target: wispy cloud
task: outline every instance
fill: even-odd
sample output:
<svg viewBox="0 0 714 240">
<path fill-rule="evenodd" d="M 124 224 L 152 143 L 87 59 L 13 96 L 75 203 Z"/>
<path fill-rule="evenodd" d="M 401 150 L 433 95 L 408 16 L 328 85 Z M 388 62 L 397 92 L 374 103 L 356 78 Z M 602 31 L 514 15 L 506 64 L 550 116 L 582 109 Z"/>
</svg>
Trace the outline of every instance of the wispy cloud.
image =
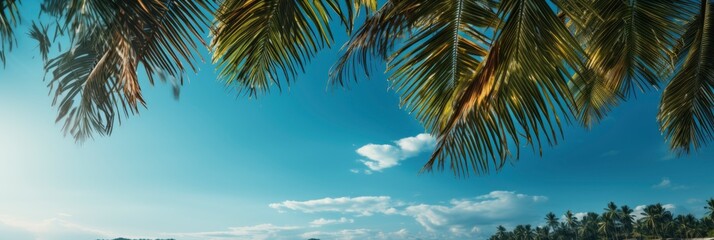
<svg viewBox="0 0 714 240">
<path fill-rule="evenodd" d="M 407 203 L 396 201 L 386 196 L 374 196 L 327 198 L 303 201 L 288 201 L 270 204 L 270 207 L 281 211 L 290 210 L 308 213 L 329 212 L 354 215 L 364 217 L 376 214 L 393 215 L 399 215 L 411 218 L 428 232 L 432 233 L 437 239 L 452 238 L 471 238 L 476 234 L 480 234 L 483 227 L 491 229 L 495 223 L 504 223 L 539 219 L 539 213 L 535 212 L 533 207 L 546 201 L 548 197 L 542 196 L 521 194 L 509 191 L 494 191 L 487 194 L 471 198 L 453 199 L 446 204 Z M 351 222 L 345 217 L 337 220 L 319 219 L 310 224 L 324 223 Z M 347 237 L 342 238 L 320 232 L 328 238 L 351 239 Z M 315 231 L 310 236 L 317 236 Z M 349 232 L 352 237 L 356 232 Z M 344 234 L 344 232 L 332 233 L 337 234 Z"/>
<path fill-rule="evenodd" d="M 670 188 L 672 186 L 671 181 L 669 178 L 663 178 L 660 182 L 660 183 L 653 185 L 652 188 Z"/>
<path fill-rule="evenodd" d="M 354 223 L 354 219 L 350 219 L 343 217 L 342 217 L 338 219 L 328 219 L 322 218 L 316 219 L 310 222 L 310 226 L 315 227 L 319 227 L 327 225 L 339 224 L 350 223 Z"/>
<path fill-rule="evenodd" d="M 289 239 L 288 235 L 296 235 L 295 231 L 301 229 L 301 227 L 295 226 L 278 226 L 271 224 L 258 224 L 260 225 L 237 227 L 233 227 L 223 231 L 200 232 L 190 233 L 168 233 L 163 235 L 175 237 L 218 240 L 239 239 L 267 240 L 268 239 Z M 294 233 L 289 234 L 291 231 Z"/>
<path fill-rule="evenodd" d="M 652 188 L 657 189 L 665 189 L 678 190 L 687 189 L 690 187 L 683 185 L 677 185 L 673 184 L 671 180 L 669 178 L 665 177 L 657 184 L 653 185 Z"/>
<path fill-rule="evenodd" d="M 355 214 L 361 216 L 369 216 L 375 213 L 392 214 L 396 213 L 395 206 L 399 206 L 400 204 L 392 201 L 390 197 L 386 196 L 362 196 L 358 197 L 325 198 L 305 201 L 294 201 L 290 200 L 279 203 L 275 203 L 269 204 L 269 207 L 280 211 L 287 210 L 299 211 L 307 213 L 326 212 L 333 212 Z"/>
<path fill-rule="evenodd" d="M 97 229 L 60 218 L 55 217 L 37 221 L 13 218 L 8 216 L 0 216 L 0 235 L 3 239 L 24 240 L 41 240 L 45 239 L 60 240 L 91 239 L 109 238 L 117 235 L 107 231 Z"/>
<path fill-rule="evenodd" d="M 358 154 L 366 158 L 359 160 L 370 169 L 365 171 L 365 173 L 370 173 L 373 171 L 379 171 L 396 166 L 402 161 L 416 156 L 421 153 L 433 150 L 436 144 L 435 138 L 429 134 L 423 133 L 413 137 L 403 138 L 394 142 L 393 144 L 373 144 L 371 143 L 363 146 L 356 150 Z"/>
<path fill-rule="evenodd" d="M 401 229 L 397 231 L 393 232 L 389 232 L 377 231 L 370 229 L 363 229 L 347 229 L 335 231 L 314 231 L 308 232 L 301 234 L 302 239 L 303 238 L 330 239 L 342 240 L 365 239 L 382 239 L 386 240 L 399 239 L 409 239 L 409 232 L 405 229 Z"/>
<path fill-rule="evenodd" d="M 438 205 L 422 204 L 409 206 L 401 213 L 413 218 L 428 231 L 442 231 L 447 230 L 453 233 L 469 233 L 478 232 L 473 228 L 482 225 L 491 225 L 495 222 L 505 222 L 513 220 L 526 218 L 537 213 L 529 211 L 534 205 L 547 201 L 547 197 L 543 196 L 533 196 L 507 191 L 493 191 L 491 193 L 467 199 L 452 199 L 447 205 Z"/>
<path fill-rule="evenodd" d="M 343 240 L 364 239 L 387 240 L 420 239 L 435 239 L 433 238 L 414 238 L 406 229 L 402 229 L 392 232 L 366 228 L 333 230 L 325 231 L 314 231 L 314 228 L 310 228 L 294 226 L 278 226 L 271 224 L 260 224 L 260 225 L 240 227 L 234 227 L 224 231 L 201 232 L 189 233 L 165 233 L 164 236 L 177 237 L 188 240 L 268 240 L 279 240 L 306 239 L 310 238 Z"/>
</svg>

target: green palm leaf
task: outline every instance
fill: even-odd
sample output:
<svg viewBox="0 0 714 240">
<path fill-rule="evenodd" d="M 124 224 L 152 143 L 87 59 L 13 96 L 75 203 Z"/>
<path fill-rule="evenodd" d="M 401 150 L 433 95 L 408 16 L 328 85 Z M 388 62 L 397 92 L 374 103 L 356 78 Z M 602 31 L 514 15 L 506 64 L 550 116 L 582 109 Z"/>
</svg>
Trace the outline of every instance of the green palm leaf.
<svg viewBox="0 0 714 240">
<path fill-rule="evenodd" d="M 321 49 L 332 44 L 332 33 L 329 25 L 330 11 L 336 13 L 346 25 L 351 26 L 350 15 L 354 6 L 371 6 L 371 1 L 346 2 L 347 12 L 343 12 L 337 0 L 331 0 L 229 0 L 222 2 L 217 12 L 211 47 L 213 51 L 213 61 L 218 65 L 220 78 L 225 79 L 227 84 L 235 86 L 238 92 L 254 96 L 260 93 L 268 92 L 272 84 L 281 89 L 281 78 L 288 86 L 299 72 L 304 71 L 304 65 Z"/>
<path fill-rule="evenodd" d="M 586 127 L 590 127 L 604 117 L 615 104 L 631 95 L 638 89 L 658 88 L 663 78 L 671 72 L 672 64 L 669 55 L 680 34 L 680 22 L 691 16 L 692 2 L 685 0 L 636 0 L 632 1 L 612 0 L 592 1 L 592 8 L 597 11 L 587 22 L 586 30 L 579 32 L 579 39 L 583 39 L 588 61 L 585 69 L 581 70 L 582 74 L 576 77 L 571 86 L 578 108 L 577 116 Z"/>
<path fill-rule="evenodd" d="M 675 75 L 665 89 L 662 97 L 658 119 L 661 125 L 661 129 L 668 141 L 671 148 L 679 153 L 688 153 L 699 148 L 712 139 L 714 131 L 714 113 L 712 109 L 714 105 L 714 13 L 713 8 L 714 4 L 706 0 L 701 0 L 701 12 L 687 25 L 685 33 L 682 37 L 677 58 L 679 71 Z"/>
<path fill-rule="evenodd" d="M 0 0 L 0 61 L 4 65 L 6 61 L 6 57 L 5 53 L 6 49 L 12 49 L 13 45 L 15 44 L 14 33 L 13 29 L 17 24 L 20 20 L 20 18 L 18 10 L 19 0 Z"/>
<path fill-rule="evenodd" d="M 212 8 L 211 1 L 167 0 L 123 1 L 103 1 L 51 0 L 43 3 L 43 11 L 58 18 L 58 31 L 68 34 L 73 47 L 48 61 L 46 69 L 52 73 L 50 85 L 54 91 L 55 99 L 54 103 L 59 107 L 58 121 L 64 120 L 64 130 L 80 141 L 92 137 L 94 132 L 103 135 L 111 133 L 115 121 L 120 121 L 122 113 L 127 116 L 138 112 L 138 105 L 145 105 L 142 95 L 137 71 L 140 65 L 145 69 L 149 82 L 153 84 L 157 75 L 162 81 L 169 80 L 179 83 L 183 81 L 183 73 L 187 67 L 195 71 L 193 56 L 198 55 L 198 44 L 206 46 L 201 37 L 202 29 L 208 27 L 209 21 L 206 15 Z"/>
</svg>

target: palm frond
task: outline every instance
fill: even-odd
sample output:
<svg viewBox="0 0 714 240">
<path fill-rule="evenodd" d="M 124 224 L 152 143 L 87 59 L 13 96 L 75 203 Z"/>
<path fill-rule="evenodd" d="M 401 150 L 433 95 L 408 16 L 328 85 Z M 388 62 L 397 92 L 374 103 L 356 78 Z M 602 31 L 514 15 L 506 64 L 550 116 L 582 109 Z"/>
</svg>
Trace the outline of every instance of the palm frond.
<svg viewBox="0 0 714 240">
<path fill-rule="evenodd" d="M 55 96 L 55 104 L 59 106 L 60 112 L 56 121 L 64 120 L 64 130 L 79 141 L 92 137 L 94 132 L 101 135 L 110 134 L 116 121 L 120 122 L 122 113 L 126 116 L 137 113 L 140 105 L 146 106 L 142 95 L 137 71 L 140 65 L 145 69 L 149 82 L 153 84 L 156 75 L 163 81 L 170 80 L 179 83 L 183 81 L 183 75 L 186 68 L 196 71 L 194 56 L 198 55 L 198 45 L 206 46 L 202 39 L 202 29 L 207 28 L 209 24 L 207 13 L 212 10 L 211 0 L 196 1 L 192 0 L 111 1 L 101 0 L 87 1 L 63 0 L 48 0 L 42 9 L 59 20 L 58 30 L 69 35 L 72 47 L 49 61 L 46 70 L 52 73 L 50 84 Z"/>
<path fill-rule="evenodd" d="M 494 28 L 498 19 L 491 7 L 486 1 L 426 1 L 418 7 L 430 12 L 426 17 L 432 21 L 426 23 L 422 23 L 415 26 L 415 32 L 390 58 L 388 65 L 389 78 L 397 92 L 401 95 L 401 105 L 417 116 L 427 129 L 440 129 L 442 116 L 448 115 L 455 94 L 464 82 L 470 82 L 475 72 L 479 69 L 479 65 L 486 54 L 491 40 L 484 32 L 486 28 Z"/>
<path fill-rule="evenodd" d="M 671 148 L 679 154 L 687 154 L 692 150 L 698 149 L 711 140 L 714 136 L 714 72 L 714 3 L 707 0 L 702 0 L 700 13 L 688 24 L 678 47 L 677 64 L 679 69 L 665 89 L 662 96 L 658 118 L 661 125 L 661 130 L 664 134 Z"/>
<path fill-rule="evenodd" d="M 337 0 L 319 0 L 315 1 L 305 0 L 226 0 L 220 5 L 216 14 L 216 19 L 211 46 L 213 53 L 213 61 L 218 65 L 219 77 L 225 80 L 227 85 L 233 85 L 239 93 L 245 93 L 250 96 L 255 96 L 269 91 L 271 85 L 281 88 L 283 82 L 289 85 L 300 72 L 304 71 L 304 66 L 320 49 L 330 46 L 332 42 L 332 32 L 329 25 L 331 12 L 337 13 L 346 25 L 351 25 L 350 16 L 353 10 L 343 12 Z M 356 2 L 347 1 L 346 7 L 352 8 Z"/>
<path fill-rule="evenodd" d="M 574 81 L 571 86 L 577 103 L 578 111 L 576 115 L 587 128 L 602 119 L 613 106 L 623 99 L 635 94 L 638 89 L 642 91 L 651 88 L 658 88 L 663 79 L 673 70 L 669 54 L 681 34 L 680 23 L 691 16 L 692 2 L 687 0 L 636 0 L 632 1 L 610 0 L 602 1 L 593 1 L 593 9 L 598 11 L 594 16 L 600 17 L 587 20 L 587 30 L 577 33 L 584 35 L 579 39 L 585 39 L 584 45 L 588 59 L 585 69 L 580 72 L 589 73 L 576 77 L 582 79 Z"/>
<path fill-rule="evenodd" d="M 582 49 L 545 0 L 506 0 L 501 1 L 498 12 L 501 20 L 489 51 L 471 77 L 457 85 L 457 91 L 442 115 L 438 117 L 439 127 L 431 130 L 437 135 L 437 147 L 422 171 L 431 171 L 436 163 L 437 169 L 443 169 L 446 160 L 450 158 L 450 167 L 457 176 L 486 172 L 492 168 L 499 169 L 514 151 L 517 159 L 522 144 L 530 144 L 540 149 L 543 140 L 550 144 L 556 143 L 561 124 L 561 116 L 569 116 L 573 101 L 567 86 L 570 69 L 578 69 L 582 64 Z"/>
<path fill-rule="evenodd" d="M 16 44 L 16 40 L 14 37 L 14 31 L 13 29 L 21 19 L 18 10 L 19 0 L 0 0 L 0 60 L 5 66 L 6 60 L 6 56 L 5 54 L 7 50 L 11 50 L 14 44 Z"/>
</svg>

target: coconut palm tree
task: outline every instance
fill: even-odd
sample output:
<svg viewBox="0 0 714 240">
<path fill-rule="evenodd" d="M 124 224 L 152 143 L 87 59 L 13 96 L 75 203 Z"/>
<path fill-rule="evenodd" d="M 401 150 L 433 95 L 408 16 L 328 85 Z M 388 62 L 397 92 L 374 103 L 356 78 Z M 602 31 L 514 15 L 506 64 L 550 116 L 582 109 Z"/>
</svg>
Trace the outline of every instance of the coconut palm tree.
<svg viewBox="0 0 714 240">
<path fill-rule="evenodd" d="M 501 225 L 500 224 L 497 228 L 497 232 L 495 234 L 491 239 L 498 240 L 503 240 L 508 239 L 507 235 L 508 235 L 507 229 Z"/>
<path fill-rule="evenodd" d="M 598 221 L 600 217 L 597 213 L 589 212 L 580 220 L 580 224 L 578 225 L 577 234 L 577 239 L 594 239 L 598 238 L 599 226 L 599 222 Z"/>
<path fill-rule="evenodd" d="M 680 215 L 674 218 L 674 223 L 676 230 L 676 237 L 685 238 L 693 238 L 700 237 L 704 234 L 700 234 L 699 223 L 696 217 L 690 214 L 685 215 Z"/>
<path fill-rule="evenodd" d="M 550 213 L 546 214 L 545 221 L 546 219 L 546 224 L 549 228 L 554 230 L 555 231 L 559 226 L 559 220 L 553 212 L 548 212 Z"/>
<path fill-rule="evenodd" d="M 669 224 L 672 218 L 671 212 L 665 209 L 660 203 L 646 206 L 642 214 L 643 218 L 641 219 L 643 223 L 651 232 L 655 237 L 662 238 L 668 232 Z"/>
<path fill-rule="evenodd" d="M 132 1 L 110 0 L 44 0 L 43 13 L 56 18 L 56 26 L 48 28 L 68 37 L 70 47 L 48 60 L 47 67 L 60 121 L 64 121 L 65 132 L 80 140 L 110 133 L 122 117 L 136 113 L 145 103 L 136 71 L 144 68 L 151 84 L 156 77 L 180 84 L 186 71 L 194 71 L 199 47 L 209 47 L 221 79 L 238 93 L 254 97 L 291 84 L 319 50 L 333 45 L 333 18 L 337 19 L 351 35 L 342 55 L 330 72 L 330 83 L 344 86 L 371 71 L 374 60 L 386 62 L 389 81 L 402 100 L 402 104 L 437 138 L 437 146 L 422 170 L 444 169 L 446 165 L 458 176 L 501 169 L 509 160 L 519 158 L 521 145 L 529 145 L 537 153 L 560 140 L 562 125 L 574 119 L 588 127 L 598 122 L 617 104 L 635 95 L 638 89 L 664 88 L 658 118 L 661 130 L 673 151 L 684 154 L 701 147 L 712 138 L 714 126 L 713 100 L 714 64 L 711 32 L 713 2 L 706 0 L 659 0 L 637 1 L 609 0 L 455 0 L 443 1 L 421 0 L 386 0 L 379 7 L 376 0 L 297 0 L 293 1 L 259 0 L 152 0 Z M 15 19 L 13 0 L 2 0 L 2 19 Z M 9 26 L 5 20 L 0 26 L 2 41 L 8 42 Z M 355 20 L 362 8 L 366 14 L 363 22 L 356 28 Z M 203 32 L 211 28 L 211 43 L 203 42 Z M 42 23 L 36 32 L 45 32 Z"/>
<path fill-rule="evenodd" d="M 597 224 L 598 226 L 598 232 L 608 239 L 617 239 L 615 232 L 615 228 L 614 221 L 609 214 L 604 214 L 599 217 Z"/>
<path fill-rule="evenodd" d="M 633 229 L 634 220 L 633 209 L 630 208 L 626 205 L 622 205 L 620 208 L 619 215 L 620 213 L 619 219 L 622 226 L 621 229 L 623 236 L 626 239 L 631 237 L 631 233 Z"/>
<path fill-rule="evenodd" d="M 572 212 L 573 211 L 567 210 L 564 216 L 565 231 L 567 234 L 568 238 L 574 238 L 577 234 L 577 228 L 579 223 L 578 220 Z"/>
<path fill-rule="evenodd" d="M 550 228 L 547 226 L 543 226 L 545 227 L 536 227 L 535 230 L 535 240 L 546 240 L 550 239 Z"/>
<path fill-rule="evenodd" d="M 607 206 L 608 207 L 604 209 L 605 211 L 606 212 L 602 214 L 607 217 L 604 217 L 603 220 L 606 219 L 610 221 L 609 223 L 604 223 L 604 227 L 610 228 L 608 229 L 603 229 L 606 230 L 610 230 L 607 232 L 614 236 L 615 239 L 617 239 L 617 235 L 620 223 L 619 215 L 620 216 L 619 210 L 617 206 L 614 202 L 609 202 Z"/>
</svg>

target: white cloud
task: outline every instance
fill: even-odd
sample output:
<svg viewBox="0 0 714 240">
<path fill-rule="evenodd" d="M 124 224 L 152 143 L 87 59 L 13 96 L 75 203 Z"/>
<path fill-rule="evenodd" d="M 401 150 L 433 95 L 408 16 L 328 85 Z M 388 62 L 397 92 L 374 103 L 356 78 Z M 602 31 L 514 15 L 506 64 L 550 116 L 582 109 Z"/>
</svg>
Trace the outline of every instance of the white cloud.
<svg viewBox="0 0 714 240">
<path fill-rule="evenodd" d="M 315 231 L 303 233 L 301 236 L 303 238 L 308 238 L 329 239 L 344 240 L 361 239 L 365 239 L 369 236 L 373 234 L 371 229 L 346 229 L 344 230 L 335 231 L 331 232 Z"/>
<path fill-rule="evenodd" d="M 448 230 L 454 233 L 464 234 L 478 232 L 473 229 L 479 229 L 478 225 L 491 225 L 495 222 L 504 222 L 536 216 L 537 213 L 530 211 L 532 206 L 548 200 L 543 196 L 533 196 L 506 191 L 494 191 L 488 194 L 468 199 L 452 199 L 448 205 L 436 205 L 422 204 L 409 206 L 402 213 L 412 217 L 428 231 Z"/>
<path fill-rule="evenodd" d="M 325 239 L 347 240 L 360 239 L 388 240 L 411 239 L 409 233 L 406 229 L 402 229 L 392 232 L 386 232 L 379 230 L 363 228 L 357 229 L 345 229 L 330 231 L 305 231 L 309 228 L 294 226 L 278 226 L 271 224 L 260 224 L 260 225 L 230 228 L 225 231 L 202 232 L 188 233 L 166 233 L 162 235 L 167 236 L 181 238 L 187 240 L 279 240 L 306 239 L 310 238 Z"/>
<path fill-rule="evenodd" d="M 313 227 L 320 227 L 326 225 L 338 224 L 349 223 L 354 223 L 354 220 L 343 217 L 339 218 L 341 219 L 329 219 L 321 218 L 311 221 L 310 224 Z"/>
<path fill-rule="evenodd" d="M 281 211 L 284 210 L 290 210 L 299 211 L 307 213 L 326 212 L 335 212 L 356 214 L 362 216 L 369 216 L 375 213 L 392 214 L 396 213 L 396 209 L 393 207 L 399 205 L 399 203 L 392 202 L 390 197 L 386 196 L 363 196 L 351 198 L 352 197 L 327 198 L 304 201 L 285 201 L 281 203 L 273 203 L 268 206 Z"/>
<path fill-rule="evenodd" d="M 45 239 L 60 240 L 89 239 L 111 238 L 110 237 L 117 236 L 109 232 L 96 229 L 68 221 L 61 218 L 52 218 L 36 221 L 18 219 L 7 216 L 0 216 L 0 237 L 17 240 L 47 240 Z"/>
<path fill-rule="evenodd" d="M 286 232 L 296 231 L 302 228 L 295 226 L 278 226 L 271 224 L 259 224 L 259 225 L 239 227 L 233 227 L 223 231 L 222 231 L 187 233 L 176 233 L 164 234 L 166 235 L 185 238 L 206 239 L 212 240 L 243 239 L 259 240 L 274 239 L 288 239 Z"/>
<path fill-rule="evenodd" d="M 366 239 L 385 240 L 408 239 L 412 239 L 407 229 L 401 229 L 397 231 L 392 232 L 388 232 L 378 231 L 370 229 L 343 229 L 345 230 L 331 231 L 316 231 L 308 232 L 301 234 L 302 239 L 303 238 L 332 239 L 341 240 Z"/>
<path fill-rule="evenodd" d="M 419 234 L 419 238 L 448 239 L 459 239 L 481 237 L 499 224 L 534 222 L 540 220 L 542 213 L 537 211 L 537 205 L 547 201 L 547 197 L 543 196 L 521 194 L 508 191 L 494 191 L 487 194 L 471 198 L 459 199 L 453 199 L 445 204 L 422 204 L 414 203 L 406 204 L 386 196 L 374 196 L 327 198 L 304 201 L 288 201 L 270 204 L 271 208 L 281 211 L 289 210 L 307 213 L 315 213 L 328 212 L 361 216 L 371 216 L 375 214 L 393 215 L 399 215 L 411 218 L 425 230 L 427 235 Z M 382 239 L 377 236 L 386 236 L 387 233 L 367 232 L 362 229 L 354 229 L 347 231 L 328 232 L 316 231 L 305 233 L 302 237 L 308 237 L 334 239 Z M 310 223 L 311 226 L 352 222 L 351 219 L 343 217 L 339 219 L 318 219 Z M 392 236 L 383 239 L 394 239 L 398 237 Z M 401 235 L 408 235 L 404 230 Z M 486 232 L 481 231 L 486 228 Z"/>
<path fill-rule="evenodd" d="M 577 220 L 581 220 L 586 216 L 589 214 L 586 212 L 577 212 L 579 213 L 574 213 L 573 215 Z M 565 221 L 565 215 L 562 215 L 560 219 L 562 223 L 563 222 Z"/>
<path fill-rule="evenodd" d="M 665 189 L 678 190 L 687 189 L 690 187 L 683 185 L 674 185 L 670 179 L 665 177 L 657 184 L 653 185 L 652 188 L 659 189 Z"/>
<path fill-rule="evenodd" d="M 672 186 L 671 181 L 669 178 L 663 178 L 661 182 L 658 184 L 651 186 L 654 188 L 668 188 Z"/>
<path fill-rule="evenodd" d="M 400 161 L 417 156 L 421 153 L 432 150 L 436 144 L 436 139 L 429 134 L 423 133 L 413 137 L 403 138 L 394 142 L 394 144 L 368 144 L 363 146 L 356 150 L 357 153 L 367 159 L 359 160 L 367 167 L 372 171 L 381 171 L 387 168 L 393 167 L 398 165 Z"/>
</svg>

